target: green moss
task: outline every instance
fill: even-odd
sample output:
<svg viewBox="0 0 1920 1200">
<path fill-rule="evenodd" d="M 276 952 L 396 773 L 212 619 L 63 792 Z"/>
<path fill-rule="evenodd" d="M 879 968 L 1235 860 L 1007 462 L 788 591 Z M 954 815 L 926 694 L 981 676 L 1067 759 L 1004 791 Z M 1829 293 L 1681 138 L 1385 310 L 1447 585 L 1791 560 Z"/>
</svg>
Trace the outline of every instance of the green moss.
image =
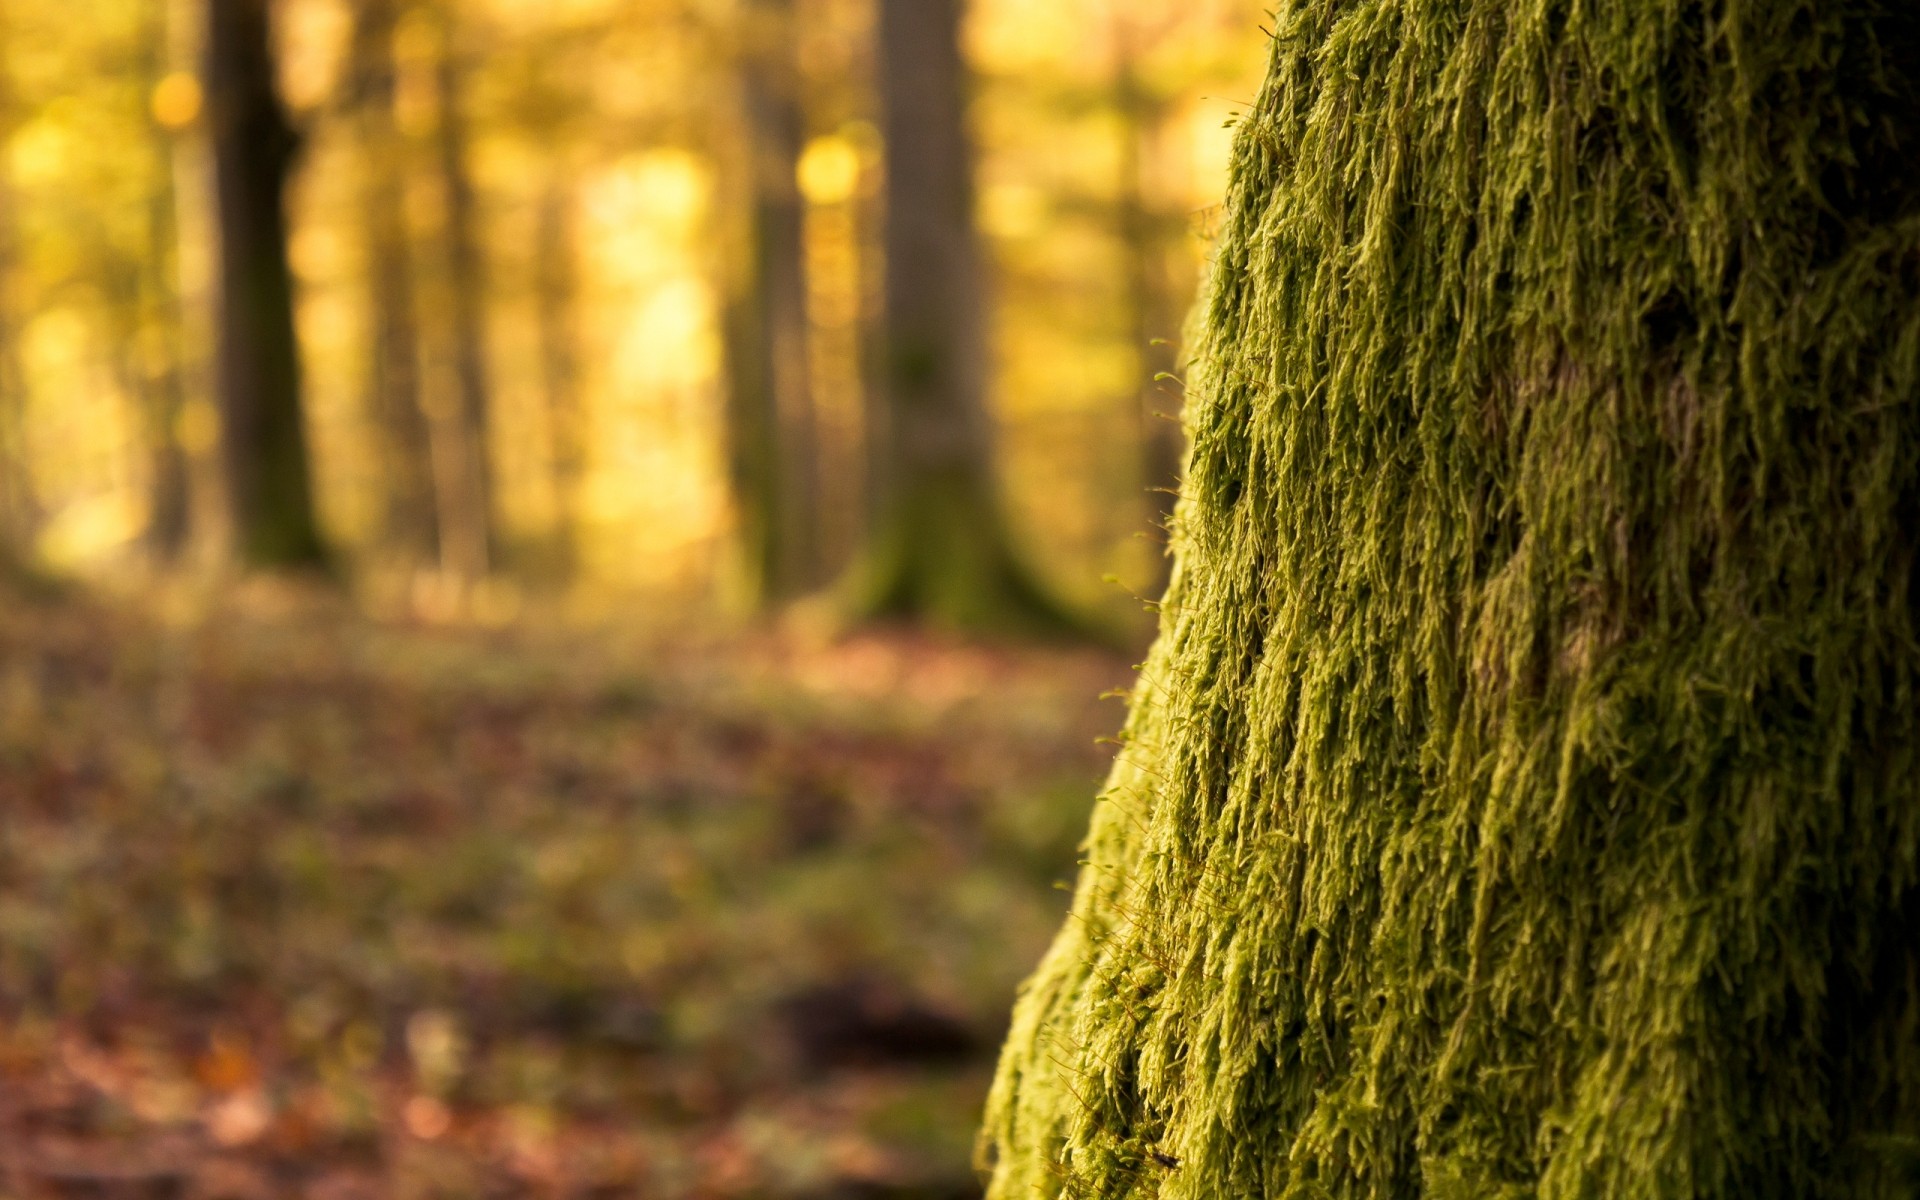
<svg viewBox="0 0 1920 1200">
<path fill-rule="evenodd" d="M 1613 6 L 1550 0 L 1301 0 L 1280 8 L 1267 81 L 1238 133 L 1230 197 L 1189 390 L 1190 471 L 1179 515 L 1176 575 L 1115 771 L 1096 813 L 1073 916 L 1021 997 L 982 1138 L 996 1197 L 1909 1197 L 1920 1114 L 1920 777 L 1914 553 L 1920 518 L 1920 10 L 1892 0 L 1661 0 Z"/>
<path fill-rule="evenodd" d="M 899 482 L 877 525 L 865 555 L 844 587 L 845 606 L 856 619 L 916 621 L 950 632 L 1064 641 L 1120 641 L 1056 600 L 1015 552 L 988 481 L 973 464 L 959 464 L 944 470 L 927 469 Z"/>
</svg>

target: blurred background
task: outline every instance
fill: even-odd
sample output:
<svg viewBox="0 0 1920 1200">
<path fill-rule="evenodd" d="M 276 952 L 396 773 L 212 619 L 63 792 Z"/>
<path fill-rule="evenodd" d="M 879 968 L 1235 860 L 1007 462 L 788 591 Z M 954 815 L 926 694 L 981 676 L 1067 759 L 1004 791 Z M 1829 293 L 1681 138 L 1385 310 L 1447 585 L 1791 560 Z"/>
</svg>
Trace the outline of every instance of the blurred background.
<svg viewBox="0 0 1920 1200">
<path fill-rule="evenodd" d="M 1054 929 L 1120 704 L 1165 574 L 1163 521 L 1178 477 L 1181 333 L 1204 266 L 1233 131 L 1263 66 L 1262 0 L 0 0 L 0 1196 L 969 1196 L 971 1133 L 1013 992 Z"/>
</svg>

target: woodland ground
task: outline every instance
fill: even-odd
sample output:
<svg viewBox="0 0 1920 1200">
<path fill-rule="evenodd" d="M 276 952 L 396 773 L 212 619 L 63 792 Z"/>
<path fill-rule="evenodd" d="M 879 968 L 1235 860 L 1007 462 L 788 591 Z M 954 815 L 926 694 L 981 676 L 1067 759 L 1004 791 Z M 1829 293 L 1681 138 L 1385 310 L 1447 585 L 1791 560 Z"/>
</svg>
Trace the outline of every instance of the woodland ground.
<svg viewBox="0 0 1920 1200">
<path fill-rule="evenodd" d="M 0 606 L 0 1197 L 363 1200 L 391 1197 L 956 1197 L 979 1193 L 966 1160 L 1011 993 L 1060 920 L 1080 834 L 1121 710 L 1098 696 L 1132 677 L 1122 660 L 877 638 L 833 644 L 528 627 L 480 632 L 383 624 L 314 602 L 169 619 L 142 607 L 74 597 Z"/>
</svg>

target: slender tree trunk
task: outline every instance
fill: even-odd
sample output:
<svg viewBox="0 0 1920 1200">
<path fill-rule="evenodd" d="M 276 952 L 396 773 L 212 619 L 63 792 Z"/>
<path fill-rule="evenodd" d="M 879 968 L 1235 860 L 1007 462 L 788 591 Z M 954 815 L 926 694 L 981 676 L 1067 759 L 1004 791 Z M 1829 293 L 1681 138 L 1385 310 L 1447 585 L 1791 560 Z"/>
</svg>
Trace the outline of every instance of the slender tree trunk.
<svg viewBox="0 0 1920 1200">
<path fill-rule="evenodd" d="M 186 551 L 192 530 L 190 465 L 179 435 L 180 416 L 185 399 L 185 311 L 178 288 L 180 225 L 174 173 L 175 133 L 151 119 L 148 129 L 149 170 L 152 187 L 147 206 L 143 254 L 134 284 L 134 321 L 125 348 L 135 357 L 136 386 L 147 422 L 149 514 L 144 540 L 147 553 L 161 566 L 175 565 Z M 169 39 L 164 6 L 153 5 L 142 45 L 140 76 L 150 93 L 167 71 Z"/>
<path fill-rule="evenodd" d="M 323 567 L 327 559 L 315 517 L 301 399 L 301 376 L 293 308 L 293 282 L 288 263 L 285 192 L 298 141 L 277 94 L 268 0 L 208 0 L 206 90 L 214 158 L 220 238 L 217 371 L 227 488 L 237 552 L 243 564 L 261 568 Z"/>
<path fill-rule="evenodd" d="M 141 541 L 153 565 L 164 567 L 175 563 L 185 548 L 189 532 L 189 479 L 187 459 L 176 432 L 184 395 L 179 359 L 178 326 L 168 320 L 179 312 L 173 296 L 155 292 L 173 282 L 165 267 L 172 248 L 169 239 L 157 238 L 155 224 L 170 219 L 171 202 L 149 196 L 147 254 L 134 259 L 119 258 L 110 251 L 100 274 L 105 284 L 115 342 L 111 365 L 122 390 L 134 401 L 143 425 L 139 450 L 145 460 L 148 518 Z M 172 233 L 171 222 L 161 227 Z M 161 177 L 171 187 L 170 175 Z"/>
<path fill-rule="evenodd" d="M 20 318 L 17 281 L 19 268 L 18 197 L 13 181 L 11 147 L 18 120 L 18 104 L 13 87 L 10 59 L 11 30 L 7 19 L 0 15 L 0 575 L 14 576 L 31 560 L 40 517 L 38 499 L 32 478 L 25 429 L 27 390 L 19 352 Z"/>
<path fill-rule="evenodd" d="M 144 285 L 152 307 L 150 328 L 157 331 L 147 339 L 142 363 L 149 461 L 149 513 L 144 538 L 148 554 L 160 565 L 173 565 L 183 557 L 192 535 L 191 468 L 179 435 L 179 422 L 185 399 L 179 316 L 179 296 L 170 288 L 174 277 L 150 269 Z M 167 261 L 173 249 L 172 235 L 176 229 L 169 160 L 163 162 L 168 196 L 152 198 L 149 222 L 156 236 L 150 240 L 149 268 Z"/>
<path fill-rule="evenodd" d="M 439 121 L 437 135 L 443 202 L 443 233 L 447 291 L 452 401 L 438 419 L 435 434 L 443 567 L 455 578 L 472 583 L 490 572 L 494 555 L 488 427 L 490 402 L 486 349 L 487 274 L 480 239 L 478 204 L 469 161 L 469 137 L 464 91 L 465 66 L 458 42 L 458 9 L 451 5 L 442 13 L 442 47 L 434 69 Z"/>
<path fill-rule="evenodd" d="M 570 579 L 579 570 L 581 542 L 579 504 L 585 466 L 585 415 L 581 409 L 578 313 L 578 245 L 574 186 L 564 170 L 556 167 L 542 190 L 536 229 L 535 274 L 541 377 L 551 443 L 552 488 L 555 499 L 555 537 L 561 574 Z"/>
<path fill-rule="evenodd" d="M 966 75 L 960 52 L 961 0 L 880 0 L 878 12 L 878 77 L 886 158 L 885 279 L 876 383 L 868 431 L 874 508 L 864 559 L 854 576 L 857 605 L 869 617 L 907 619 L 978 632 L 1066 633 L 1075 624 L 1044 592 L 1011 548 L 994 479 L 992 423 L 986 406 L 987 350 L 982 252 L 974 223 L 971 148 L 965 126 Z"/>
<path fill-rule="evenodd" d="M 1266 83 L 1240 123 L 1224 227 L 1190 376 L 1193 438 L 1170 591 L 1120 754 L 1096 812 L 1072 915 L 1018 1004 L 981 1146 L 994 1197 L 1587 1198 L 1912 1197 L 1920 1159 L 1920 399 L 1920 8 L 1862 0 L 1613 8 L 1560 0 L 1306 0 L 1279 9 Z"/>
<path fill-rule="evenodd" d="M 219 434 L 218 300 L 220 244 L 217 187 L 205 94 L 189 89 L 186 101 L 174 96 L 166 110 L 149 114 L 166 127 L 170 144 L 168 205 L 173 226 L 165 235 L 171 253 L 167 277 L 157 281 L 157 292 L 168 298 L 176 370 L 182 395 L 180 409 L 170 431 L 184 464 L 188 536 L 182 551 L 200 568 L 213 568 L 233 556 L 232 506 L 228 501 L 225 452 Z M 201 81 L 207 53 L 207 0 L 156 0 L 165 29 L 165 70 Z"/>
<path fill-rule="evenodd" d="M 1181 397 L 1174 376 L 1178 366 L 1178 343 L 1182 317 L 1169 271 L 1168 216 L 1157 208 L 1148 186 L 1147 145 L 1165 115 L 1139 74 L 1137 34 L 1129 17 L 1116 14 L 1117 58 L 1114 90 L 1120 125 L 1117 225 L 1124 252 L 1128 333 L 1137 361 L 1133 391 L 1139 453 L 1139 472 L 1145 494 L 1149 535 L 1160 549 L 1171 525 L 1185 444 L 1179 421 Z M 1166 585 L 1170 560 L 1164 553 L 1156 553 L 1149 593 L 1157 597 Z"/>
<path fill-rule="evenodd" d="M 379 428 L 385 491 L 382 534 L 388 554 L 416 569 L 439 559 L 439 522 L 433 480 L 430 433 L 421 402 L 420 349 L 414 270 L 414 250 L 406 215 L 406 166 L 409 148 L 396 120 L 398 91 L 394 39 L 402 7 L 396 0 L 362 0 L 357 10 L 351 52 L 351 98 L 362 151 L 361 223 L 368 266 L 369 355 L 366 382 L 366 403 Z"/>
<path fill-rule="evenodd" d="M 808 361 L 808 331 L 803 202 L 795 179 L 804 133 L 798 72 L 793 57 L 797 33 L 793 0 L 745 0 L 740 13 L 743 48 L 737 68 L 741 164 L 743 262 L 732 281 L 727 314 L 731 472 L 752 593 L 760 605 L 781 603 L 822 582 L 816 434 Z"/>
</svg>

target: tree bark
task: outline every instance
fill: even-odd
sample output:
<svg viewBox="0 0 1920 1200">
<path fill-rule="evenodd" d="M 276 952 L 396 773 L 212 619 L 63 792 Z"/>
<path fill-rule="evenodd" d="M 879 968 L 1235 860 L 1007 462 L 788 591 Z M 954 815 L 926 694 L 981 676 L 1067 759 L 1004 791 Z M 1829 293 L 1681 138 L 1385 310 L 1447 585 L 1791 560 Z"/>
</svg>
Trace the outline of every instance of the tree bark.
<svg viewBox="0 0 1920 1200">
<path fill-rule="evenodd" d="M 1190 376 L 1192 448 L 1163 623 L 1091 833 L 1071 917 L 1018 1003 L 982 1135 L 992 1197 L 1598 1197 L 1911 1197 L 1920 1131 L 1920 578 L 1920 9 L 1855 0 L 1600 10 L 1573 2 L 1308 0 L 1279 10 L 1266 83 L 1240 123 L 1223 232 Z"/>
<path fill-rule="evenodd" d="M 469 162 L 469 138 L 463 81 L 465 69 L 458 41 L 458 7 L 449 5 L 441 14 L 442 43 L 434 74 L 439 117 L 437 133 L 443 204 L 443 233 L 447 291 L 452 402 L 435 423 L 442 563 L 452 577 L 471 583 L 491 571 L 495 551 L 488 428 L 490 403 L 486 348 L 487 270 L 481 246 L 477 197 Z"/>
<path fill-rule="evenodd" d="M 350 55 L 350 100 L 362 150 L 361 223 L 367 263 L 369 347 L 364 397 L 379 431 L 384 495 L 382 533 L 385 551 L 407 567 L 419 568 L 439 560 L 439 519 L 435 497 L 429 428 L 421 403 L 420 342 L 414 268 L 415 252 L 407 218 L 406 187 L 407 141 L 397 123 L 398 82 L 394 38 L 403 7 L 395 0 L 362 0 L 356 11 Z"/>
<path fill-rule="evenodd" d="M 575 190 L 566 171 L 556 167 L 543 187 L 536 227 L 535 280 L 541 375 L 551 446 L 551 476 L 555 505 L 555 539 L 561 575 L 568 579 L 577 574 L 581 564 L 580 494 L 585 474 L 585 432 L 580 390 L 579 280 Z"/>
<path fill-rule="evenodd" d="M 776 606 L 824 582 L 821 560 L 817 440 L 808 361 L 808 323 L 803 201 L 795 178 L 805 136 L 800 79 L 794 55 L 797 32 L 793 0 L 745 0 L 738 13 L 740 44 L 736 69 L 737 135 L 743 160 L 735 169 L 746 210 L 737 222 L 741 261 L 731 280 L 727 311 L 730 468 L 749 594 L 756 607 Z"/>
<path fill-rule="evenodd" d="M 301 376 L 293 306 L 293 282 L 288 263 L 285 193 L 298 142 L 277 94 L 268 0 L 207 0 L 206 86 L 219 218 L 219 286 L 216 372 L 222 422 L 225 471 L 236 553 L 245 565 L 267 569 L 324 567 L 327 558 L 314 512 L 301 394 Z"/>
<path fill-rule="evenodd" d="M 182 356 L 183 345 L 178 294 L 172 290 L 173 273 L 162 269 L 172 258 L 177 222 L 168 154 L 159 165 L 169 172 L 163 177 L 165 194 L 150 199 L 150 246 L 144 290 L 148 298 L 150 328 L 158 331 L 147 339 L 141 364 L 143 409 L 147 417 L 148 483 L 148 519 L 143 539 L 152 561 L 165 567 L 175 564 L 184 556 L 193 532 L 190 464 L 177 430 L 186 395 Z"/>
<path fill-rule="evenodd" d="M 185 554 L 192 531 L 190 463 L 177 431 L 186 393 L 186 341 L 183 305 L 178 289 L 180 220 L 175 185 L 176 134 L 150 118 L 147 134 L 148 168 L 153 187 L 147 202 L 144 254 L 135 272 L 129 313 L 133 318 L 121 342 L 132 361 L 133 394 L 139 397 L 146 422 L 149 512 L 143 539 L 147 553 L 157 565 L 172 566 Z M 164 7 L 151 8 L 141 50 L 140 77 L 149 94 L 166 73 L 169 40 Z"/>
<path fill-rule="evenodd" d="M 19 352 L 20 315 L 16 281 L 19 266 L 18 197 L 14 186 L 11 153 L 0 153 L 0 578 L 17 577 L 31 558 L 40 520 L 39 504 L 31 473 L 25 426 L 27 390 Z M 0 17 L 0 149 L 10 150 L 20 111 L 10 72 L 4 68 L 11 29 L 4 17 Z"/>
<path fill-rule="evenodd" d="M 868 424 L 873 512 L 863 559 L 854 578 L 858 609 L 867 617 L 911 620 L 974 632 L 1056 635 L 1076 631 L 1076 623 L 1047 595 L 1012 549 L 997 495 L 991 421 L 986 405 L 987 359 L 983 258 L 975 225 L 971 146 L 965 126 L 966 75 L 960 52 L 961 0 L 879 0 L 877 53 L 882 130 L 886 148 L 885 282 L 873 403 Z"/>
</svg>

